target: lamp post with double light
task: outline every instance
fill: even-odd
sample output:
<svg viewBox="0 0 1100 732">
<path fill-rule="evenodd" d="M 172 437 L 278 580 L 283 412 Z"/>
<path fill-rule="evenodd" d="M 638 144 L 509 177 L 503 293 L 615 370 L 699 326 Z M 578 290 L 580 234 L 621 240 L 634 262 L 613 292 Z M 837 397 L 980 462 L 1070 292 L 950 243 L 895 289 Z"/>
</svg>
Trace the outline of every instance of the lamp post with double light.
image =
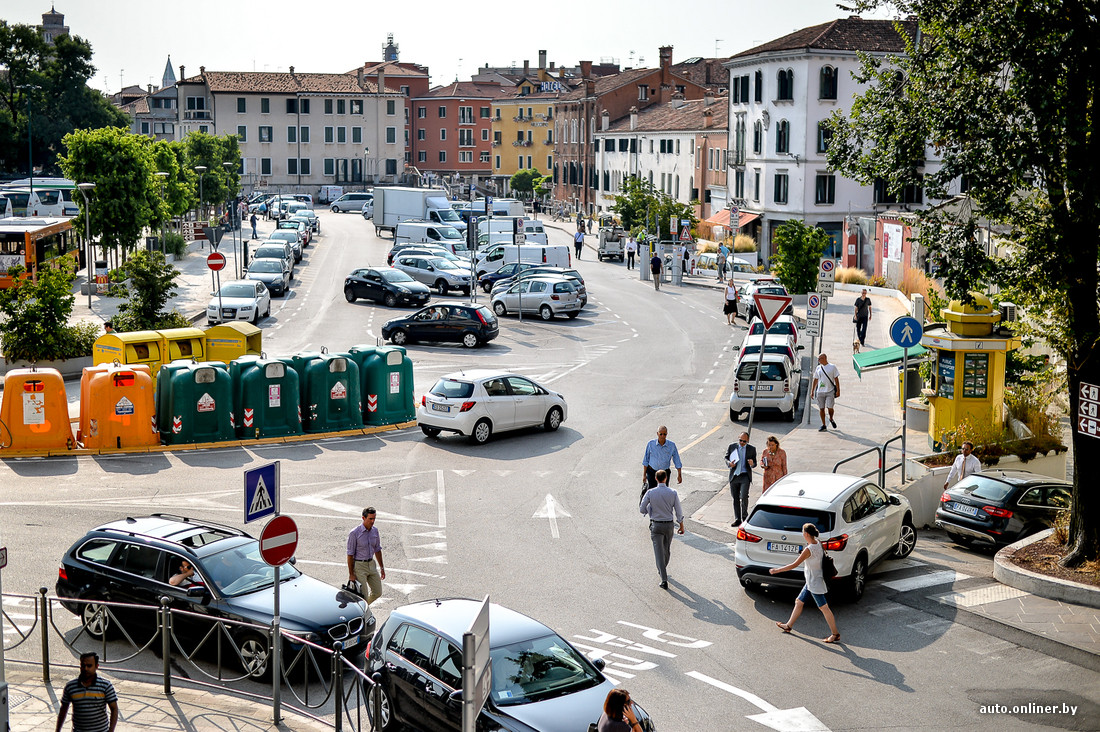
<svg viewBox="0 0 1100 732">
<path fill-rule="evenodd" d="M 24 216 L 30 216 L 37 211 L 32 212 L 31 207 L 34 201 L 34 183 L 33 160 L 32 129 L 31 106 L 31 96 L 30 92 L 36 90 L 41 91 L 41 87 L 37 85 L 27 84 L 19 87 L 24 93 L 26 99 L 27 111 L 28 143 L 28 160 L 29 192 Z"/>
<path fill-rule="evenodd" d="M 240 268 L 240 259 L 238 255 L 238 251 L 236 231 L 238 227 L 236 219 L 240 215 L 235 206 L 231 205 L 231 201 L 227 200 L 228 217 L 227 218 L 230 224 L 234 255 L 234 271 L 238 279 L 243 278 L 243 274 Z M 227 182 L 227 192 L 228 190 L 228 182 L 234 163 L 230 161 L 225 161 L 222 163 L 226 170 Z"/>
<path fill-rule="evenodd" d="M 88 307 L 91 308 L 92 304 L 92 289 L 94 282 L 94 261 L 90 225 L 90 205 L 88 199 L 87 192 L 95 189 L 95 183 L 77 183 L 77 188 L 80 192 L 84 200 L 85 222 L 86 258 L 87 286 Z"/>
<path fill-rule="evenodd" d="M 167 210 L 167 202 L 165 198 L 165 192 L 166 180 L 169 174 L 163 171 L 159 171 L 154 174 L 159 179 L 160 187 L 160 193 L 162 201 L 166 208 L 165 217 L 162 221 L 160 242 L 162 255 L 166 255 L 166 224 L 168 211 Z"/>
<path fill-rule="evenodd" d="M 200 174 L 199 216 L 201 217 L 205 214 L 203 198 L 203 179 L 208 167 L 202 165 L 194 166 L 194 170 Z M 200 248 L 204 249 L 204 240 L 200 240 Z M 204 224 L 208 224 L 208 222 L 204 222 Z"/>
</svg>

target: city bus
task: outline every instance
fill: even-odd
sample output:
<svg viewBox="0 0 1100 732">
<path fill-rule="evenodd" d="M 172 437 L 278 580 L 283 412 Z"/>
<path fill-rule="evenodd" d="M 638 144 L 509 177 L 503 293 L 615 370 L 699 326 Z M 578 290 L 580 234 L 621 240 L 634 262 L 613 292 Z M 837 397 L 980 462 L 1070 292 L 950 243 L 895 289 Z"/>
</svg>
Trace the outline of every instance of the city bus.
<svg viewBox="0 0 1100 732">
<path fill-rule="evenodd" d="M 26 178 L 6 183 L 0 188 L 0 195 L 10 200 L 14 216 L 33 216 L 44 217 L 77 216 L 80 210 L 73 196 L 77 196 L 75 183 L 67 179 L 46 177 L 33 179 L 33 198 L 31 191 L 31 179 Z"/>
<path fill-rule="evenodd" d="M 79 269 L 82 264 L 82 248 L 72 228 L 71 219 L 58 217 L 48 218 L 25 218 L 14 217 L 0 219 L 0 288 L 12 287 L 16 280 L 8 273 L 13 267 L 22 266 L 26 271 L 20 276 L 33 278 L 43 269 L 56 266 L 63 257 L 71 257 Z"/>
</svg>

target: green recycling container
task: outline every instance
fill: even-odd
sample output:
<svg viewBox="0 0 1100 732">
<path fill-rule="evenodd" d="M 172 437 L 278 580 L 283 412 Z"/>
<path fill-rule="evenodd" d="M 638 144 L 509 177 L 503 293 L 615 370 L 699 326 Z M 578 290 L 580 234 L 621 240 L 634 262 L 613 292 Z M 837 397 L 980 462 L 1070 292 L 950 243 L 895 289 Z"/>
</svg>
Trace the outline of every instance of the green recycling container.
<svg viewBox="0 0 1100 732">
<path fill-rule="evenodd" d="M 308 433 L 316 433 L 352 429 L 363 426 L 359 372 L 357 364 L 348 356 L 340 354 L 323 354 L 303 364 L 305 377 L 301 385 L 304 430 Z"/>
<path fill-rule="evenodd" d="M 365 425 L 386 425 L 409 421 L 415 418 L 414 388 L 412 363 L 403 347 L 395 346 L 376 347 L 364 360 L 363 391 L 363 413 Z"/>
<path fill-rule="evenodd" d="M 298 373 L 281 360 L 250 357 L 233 360 L 230 370 L 233 375 L 234 395 L 234 412 L 237 435 L 242 438 L 256 438 L 302 434 L 302 414 Z"/>
<path fill-rule="evenodd" d="M 232 440 L 236 438 L 233 422 L 232 378 L 226 364 L 219 362 L 194 363 L 181 360 L 162 366 L 158 373 L 156 401 L 158 430 L 164 443 L 169 445 Z"/>
</svg>

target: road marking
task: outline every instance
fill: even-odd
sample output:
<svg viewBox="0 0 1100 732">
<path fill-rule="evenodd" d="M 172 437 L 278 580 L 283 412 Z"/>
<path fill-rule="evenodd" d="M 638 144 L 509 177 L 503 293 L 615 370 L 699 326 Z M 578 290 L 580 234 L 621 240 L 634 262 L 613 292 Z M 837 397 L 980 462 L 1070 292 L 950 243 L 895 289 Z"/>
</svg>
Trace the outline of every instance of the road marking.
<svg viewBox="0 0 1100 732">
<path fill-rule="evenodd" d="M 738 688 L 703 674 L 695 671 L 685 673 L 685 675 L 708 684 L 744 699 L 765 712 L 778 712 L 779 709 L 752 693 Z"/>
<path fill-rule="evenodd" d="M 938 585 L 951 583 L 971 577 L 962 573 L 958 573 L 953 570 L 942 570 L 921 575 L 881 583 L 885 586 L 896 591 L 903 592 Z"/>
<path fill-rule="evenodd" d="M 679 451 L 681 454 L 700 442 L 704 440 L 708 437 L 716 432 L 721 429 L 722 425 L 718 425 L 713 428 L 700 437 L 683 448 L 682 447 Z"/>
<path fill-rule="evenodd" d="M 723 385 L 719 389 L 714 399 L 714 402 L 717 403 L 724 401 L 723 396 L 727 386 Z"/>
<path fill-rule="evenodd" d="M 964 591 L 946 593 L 931 598 L 938 602 L 963 608 L 1017 598 L 1029 594 L 1021 590 L 1000 584 L 996 584 Z"/>
<path fill-rule="evenodd" d="M 747 715 L 746 718 L 776 730 L 787 732 L 829 732 L 829 728 L 822 723 L 811 713 L 803 707 L 781 710 L 753 694 L 698 672 L 686 672 L 686 675 L 742 698 L 762 710 L 763 714 Z"/>
<path fill-rule="evenodd" d="M 547 493 L 545 501 L 545 505 L 535 511 L 532 518 L 548 518 L 552 537 L 556 539 L 560 538 L 557 522 L 557 517 L 572 517 L 556 501 L 551 494 Z"/>
</svg>

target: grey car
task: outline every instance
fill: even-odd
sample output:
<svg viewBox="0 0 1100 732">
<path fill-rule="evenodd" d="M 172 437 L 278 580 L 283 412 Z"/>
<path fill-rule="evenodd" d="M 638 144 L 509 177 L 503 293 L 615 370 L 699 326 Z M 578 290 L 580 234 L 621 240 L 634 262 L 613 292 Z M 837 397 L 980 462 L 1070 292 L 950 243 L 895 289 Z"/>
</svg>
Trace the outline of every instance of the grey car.
<svg viewBox="0 0 1100 732">
<path fill-rule="evenodd" d="M 273 295 L 281 296 L 289 292 L 291 275 L 289 266 L 277 259 L 269 258 L 254 259 L 248 268 L 245 274 L 246 279 L 262 281 Z"/>
<path fill-rule="evenodd" d="M 573 282 L 563 277 L 546 276 L 521 279 L 506 290 L 493 293 L 491 305 L 498 318 L 514 312 L 537 313 L 543 321 L 550 321 L 557 315 L 564 315 L 571 319 L 576 318 L 581 310 L 580 298 Z"/>
<path fill-rule="evenodd" d="M 446 295 L 449 290 L 459 290 L 466 294 L 470 293 L 474 279 L 470 269 L 461 267 L 443 257 L 429 257 L 421 255 L 400 255 L 395 258 L 394 267 L 404 271 L 416 280 L 436 289 L 440 295 Z"/>
</svg>

